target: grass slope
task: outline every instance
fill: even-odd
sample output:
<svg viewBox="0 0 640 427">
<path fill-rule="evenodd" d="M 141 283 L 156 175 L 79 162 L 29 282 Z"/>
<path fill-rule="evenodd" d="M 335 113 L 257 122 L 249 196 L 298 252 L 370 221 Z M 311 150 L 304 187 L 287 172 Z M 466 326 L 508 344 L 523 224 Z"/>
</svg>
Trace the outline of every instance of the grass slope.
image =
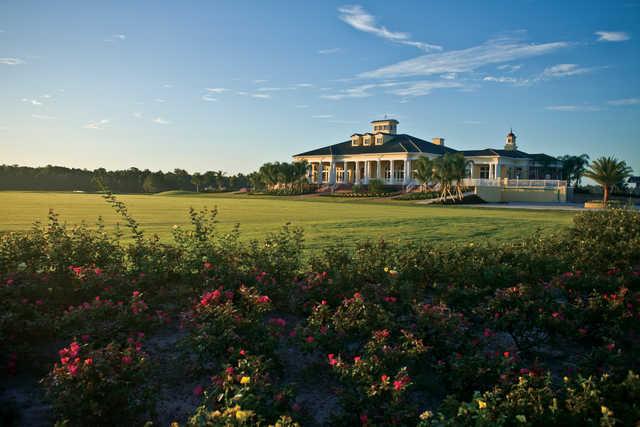
<svg viewBox="0 0 640 427">
<path fill-rule="evenodd" d="M 422 206 L 414 203 L 388 200 L 359 200 L 317 197 L 277 197 L 224 194 L 209 194 L 173 193 L 169 195 L 119 195 L 119 199 L 126 203 L 131 213 L 142 225 L 146 233 L 156 233 L 165 241 L 171 240 L 171 227 L 175 224 L 181 225 L 188 224 L 188 208 L 218 207 L 220 230 L 229 230 L 235 223 L 240 223 L 243 238 L 259 238 L 288 222 L 304 228 L 307 246 L 311 248 L 323 247 L 332 242 L 343 241 L 347 244 L 363 239 L 408 240 L 428 239 L 435 242 L 495 240 L 502 241 L 535 233 L 539 229 L 544 232 L 557 231 L 569 225 L 574 213 L 553 211 L 532 211 L 508 209 L 481 209 L 464 207 Z M 27 230 L 35 220 L 45 221 L 49 208 L 54 209 L 66 223 L 73 224 L 83 221 L 92 224 L 101 215 L 108 226 L 122 221 L 99 195 L 55 192 L 0 192 L 0 232 Z"/>
</svg>

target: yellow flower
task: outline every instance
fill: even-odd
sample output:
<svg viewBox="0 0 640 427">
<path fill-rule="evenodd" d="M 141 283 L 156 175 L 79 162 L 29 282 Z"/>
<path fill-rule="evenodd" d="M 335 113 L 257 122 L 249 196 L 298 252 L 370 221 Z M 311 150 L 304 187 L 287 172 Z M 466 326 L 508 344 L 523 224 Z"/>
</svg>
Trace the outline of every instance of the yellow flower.
<svg viewBox="0 0 640 427">
<path fill-rule="evenodd" d="M 240 381 L 240 383 L 244 385 L 245 384 L 249 384 L 250 382 L 250 377 L 248 376 L 243 376 Z"/>
<path fill-rule="evenodd" d="M 607 417 L 611 417 L 614 415 L 612 411 L 607 407 L 603 405 L 601 408 L 602 415 Z"/>
<path fill-rule="evenodd" d="M 481 400 L 478 400 L 477 403 L 478 403 L 479 409 L 485 409 L 487 407 L 487 403 Z"/>
<path fill-rule="evenodd" d="M 427 410 L 428 411 L 425 411 L 418 417 L 422 420 L 427 420 L 433 416 L 433 414 L 431 411 Z"/>
<path fill-rule="evenodd" d="M 170 425 L 170 427 L 179 427 L 179 423 L 177 421 L 173 421 Z"/>
<path fill-rule="evenodd" d="M 384 267 L 384 271 L 387 272 L 389 272 L 390 268 L 389 270 L 389 267 Z"/>
<path fill-rule="evenodd" d="M 569 382 L 569 378 L 566 376 L 564 376 L 563 379 L 565 383 L 568 382 Z"/>
<path fill-rule="evenodd" d="M 247 420 L 249 418 L 253 416 L 253 411 L 245 410 L 238 410 L 235 415 L 237 420 L 241 422 L 243 422 Z"/>
</svg>

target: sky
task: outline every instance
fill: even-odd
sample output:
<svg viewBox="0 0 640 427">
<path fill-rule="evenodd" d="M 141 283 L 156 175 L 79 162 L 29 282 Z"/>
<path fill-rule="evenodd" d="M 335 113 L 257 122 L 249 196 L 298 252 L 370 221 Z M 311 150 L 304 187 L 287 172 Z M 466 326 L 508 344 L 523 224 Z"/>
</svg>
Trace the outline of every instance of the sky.
<svg viewBox="0 0 640 427">
<path fill-rule="evenodd" d="M 39 166 L 50 164 L 86 168 L 171 170 L 249 172 L 269 161 L 290 161 L 293 154 L 348 140 L 351 133 L 370 131 L 369 121 L 387 116 L 399 120 L 398 131 L 424 139 L 444 137 L 446 145 L 458 149 L 502 148 L 510 127 L 518 136 L 518 147 L 525 152 L 556 155 L 588 153 L 592 159 L 607 154 L 624 160 L 640 175 L 640 0 L 566 1 L 509 0 L 497 1 L 375 1 L 354 3 L 330 1 L 59 1 L 1 0 L 0 5 L 0 163 Z"/>
</svg>

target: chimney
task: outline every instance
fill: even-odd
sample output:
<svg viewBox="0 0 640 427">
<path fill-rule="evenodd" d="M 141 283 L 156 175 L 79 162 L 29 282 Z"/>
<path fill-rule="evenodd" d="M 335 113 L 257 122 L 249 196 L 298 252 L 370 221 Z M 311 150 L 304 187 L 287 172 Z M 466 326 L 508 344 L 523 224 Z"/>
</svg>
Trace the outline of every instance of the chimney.
<svg viewBox="0 0 640 427">
<path fill-rule="evenodd" d="M 437 138 L 433 138 L 432 143 L 436 145 L 440 145 L 443 146 L 445 145 L 444 140 L 444 138 L 436 137 Z"/>
</svg>

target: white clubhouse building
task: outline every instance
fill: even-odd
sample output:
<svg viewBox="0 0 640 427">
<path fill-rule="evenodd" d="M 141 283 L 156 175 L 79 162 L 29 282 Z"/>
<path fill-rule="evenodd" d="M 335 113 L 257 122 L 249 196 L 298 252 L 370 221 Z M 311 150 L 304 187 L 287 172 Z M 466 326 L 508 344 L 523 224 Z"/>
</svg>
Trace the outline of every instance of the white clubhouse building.
<svg viewBox="0 0 640 427">
<path fill-rule="evenodd" d="M 521 193 L 526 189 L 537 190 L 548 190 L 541 194 L 521 194 L 514 198 L 525 202 L 530 199 L 544 201 L 566 201 L 566 182 L 562 180 L 562 162 L 551 156 L 544 154 L 529 154 L 517 149 L 516 136 L 512 131 L 508 133 L 504 149 L 490 149 L 460 151 L 445 146 L 444 138 L 434 138 L 430 141 L 423 140 L 410 135 L 397 133 L 398 121 L 393 119 L 385 119 L 372 121 L 372 132 L 351 134 L 350 140 L 294 155 L 294 161 L 306 161 L 309 165 L 308 182 L 324 186 L 329 186 L 334 189 L 358 184 L 367 185 L 371 179 L 381 180 L 387 185 L 401 187 L 408 192 L 420 183 L 413 176 L 412 162 L 423 156 L 433 158 L 449 153 L 462 152 L 466 159 L 470 161 L 467 184 L 475 186 L 482 192 L 481 187 L 488 187 L 493 196 L 485 195 L 485 199 L 504 201 L 512 198 L 509 189 L 516 189 Z M 553 194 L 548 194 L 549 190 L 553 190 Z"/>
</svg>

